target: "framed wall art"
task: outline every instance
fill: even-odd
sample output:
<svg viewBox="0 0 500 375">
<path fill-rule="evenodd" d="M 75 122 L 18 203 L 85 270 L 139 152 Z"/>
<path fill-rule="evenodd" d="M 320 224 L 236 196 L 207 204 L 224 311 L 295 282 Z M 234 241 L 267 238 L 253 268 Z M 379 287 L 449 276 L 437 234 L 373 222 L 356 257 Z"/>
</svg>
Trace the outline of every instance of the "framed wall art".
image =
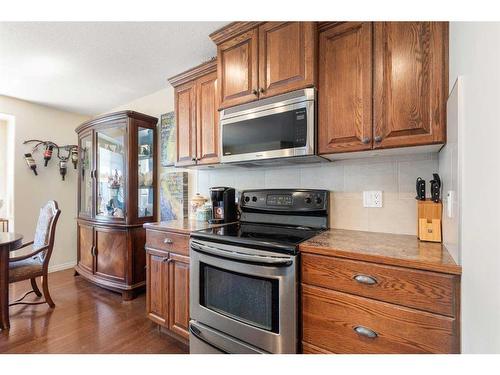
<svg viewBox="0 0 500 375">
<path fill-rule="evenodd" d="M 173 111 L 161 115 L 160 118 L 160 160 L 161 166 L 166 167 L 174 165 L 176 158 L 176 138 L 175 115 Z"/>
</svg>

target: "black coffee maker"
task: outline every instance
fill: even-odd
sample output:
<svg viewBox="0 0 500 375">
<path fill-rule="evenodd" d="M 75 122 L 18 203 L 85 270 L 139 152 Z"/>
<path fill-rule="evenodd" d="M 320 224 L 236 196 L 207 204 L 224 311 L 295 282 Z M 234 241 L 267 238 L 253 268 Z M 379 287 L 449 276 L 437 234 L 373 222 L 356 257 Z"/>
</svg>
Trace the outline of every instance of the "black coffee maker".
<svg viewBox="0 0 500 375">
<path fill-rule="evenodd" d="M 237 221 L 237 210 L 235 200 L 235 189 L 228 187 L 211 187 L 210 190 L 210 196 L 212 204 L 212 217 L 208 223 L 215 224 L 229 223 Z"/>
</svg>

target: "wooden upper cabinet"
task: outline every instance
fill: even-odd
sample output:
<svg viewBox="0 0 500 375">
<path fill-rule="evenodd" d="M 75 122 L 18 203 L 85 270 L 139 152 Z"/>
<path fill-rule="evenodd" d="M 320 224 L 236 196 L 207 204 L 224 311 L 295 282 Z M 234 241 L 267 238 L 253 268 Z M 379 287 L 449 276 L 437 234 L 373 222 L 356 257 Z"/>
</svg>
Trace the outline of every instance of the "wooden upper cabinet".
<svg viewBox="0 0 500 375">
<path fill-rule="evenodd" d="M 218 162 L 219 158 L 219 114 L 217 108 L 217 87 L 217 73 L 213 72 L 198 79 L 197 84 L 197 164 L 208 164 Z"/>
<path fill-rule="evenodd" d="M 235 22 L 209 35 L 218 47 L 218 85 L 220 104 L 220 108 L 225 108 L 241 104 L 303 88 L 314 86 L 316 81 L 317 29 L 317 22 Z"/>
<path fill-rule="evenodd" d="M 323 154 L 367 150 L 372 148 L 372 24 L 368 22 L 349 22 L 338 25 L 328 25 L 321 30 L 319 37 L 319 70 L 318 93 L 318 153 Z"/>
<path fill-rule="evenodd" d="M 445 142 L 445 128 L 446 115 L 445 110 L 448 80 L 447 74 L 448 54 L 448 22 L 376 22 L 374 28 L 374 60 L 375 64 L 374 77 L 374 148 L 385 148 L 440 143 Z"/>
<path fill-rule="evenodd" d="M 224 108 L 252 101 L 258 98 L 258 29 L 252 29 L 218 45 L 218 86 L 220 102 L 220 107 Z"/>
<path fill-rule="evenodd" d="M 267 97 L 315 85 L 316 27 L 316 22 L 267 22 L 259 27 L 259 98 Z"/>
<path fill-rule="evenodd" d="M 175 89 L 175 107 L 177 130 L 177 159 L 176 166 L 185 166 L 199 164 L 209 164 L 218 162 L 219 146 L 219 123 L 217 88 L 217 60 L 211 60 L 194 68 L 170 78 L 169 81 Z"/>
<path fill-rule="evenodd" d="M 182 166 L 195 164 L 196 160 L 196 122 L 196 83 L 193 81 L 176 88 L 175 97 L 175 108 L 177 132 L 177 161 L 175 165 Z"/>
</svg>

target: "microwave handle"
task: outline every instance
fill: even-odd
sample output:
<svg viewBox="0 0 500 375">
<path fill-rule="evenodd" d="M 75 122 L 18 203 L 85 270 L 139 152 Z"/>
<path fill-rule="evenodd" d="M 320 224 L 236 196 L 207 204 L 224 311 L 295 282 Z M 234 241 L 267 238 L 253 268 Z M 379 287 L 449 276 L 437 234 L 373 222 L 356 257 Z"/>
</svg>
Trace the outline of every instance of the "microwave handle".
<svg viewBox="0 0 500 375">
<path fill-rule="evenodd" d="M 213 255 L 218 256 L 229 259 L 246 262 L 250 262 L 263 263 L 272 265 L 277 266 L 288 266 L 292 264 L 292 260 L 287 257 L 275 257 L 255 255 L 245 254 L 220 249 L 192 240 L 191 243 L 191 248 L 195 251 L 199 251 Z"/>
</svg>

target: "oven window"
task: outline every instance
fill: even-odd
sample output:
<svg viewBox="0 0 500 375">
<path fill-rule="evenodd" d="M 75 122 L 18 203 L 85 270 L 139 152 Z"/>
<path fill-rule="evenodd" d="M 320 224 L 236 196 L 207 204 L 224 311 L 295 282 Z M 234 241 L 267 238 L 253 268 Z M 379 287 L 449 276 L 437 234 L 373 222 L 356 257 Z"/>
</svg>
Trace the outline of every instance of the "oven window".
<svg viewBox="0 0 500 375">
<path fill-rule="evenodd" d="M 223 125 L 223 155 L 231 155 L 260 152 L 302 147 L 306 146 L 307 130 L 307 113 L 305 108 L 298 109 L 289 111 L 227 124 Z"/>
<path fill-rule="evenodd" d="M 200 263 L 200 291 L 201 299 L 200 304 L 209 309 L 232 318 L 268 331 L 278 333 L 279 321 L 278 323 L 279 309 L 279 285 L 278 280 L 255 277 L 226 270 L 202 263 Z"/>
</svg>

